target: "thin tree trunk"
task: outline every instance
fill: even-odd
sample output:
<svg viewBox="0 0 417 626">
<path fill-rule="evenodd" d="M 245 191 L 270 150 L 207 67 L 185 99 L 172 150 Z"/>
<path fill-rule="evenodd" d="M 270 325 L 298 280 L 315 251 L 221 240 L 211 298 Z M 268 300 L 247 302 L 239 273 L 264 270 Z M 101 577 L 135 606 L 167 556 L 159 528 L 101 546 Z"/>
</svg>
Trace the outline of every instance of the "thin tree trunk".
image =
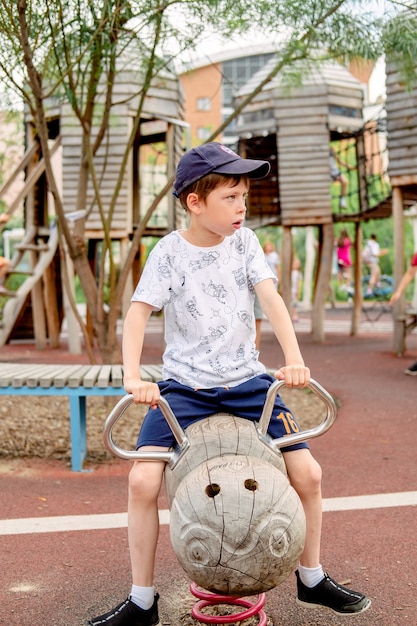
<svg viewBox="0 0 417 626">
<path fill-rule="evenodd" d="M 321 343 L 325 340 L 324 326 L 325 308 L 329 285 L 331 277 L 333 253 L 334 231 L 332 222 L 331 224 L 325 224 L 321 226 L 321 232 L 320 251 L 317 279 L 312 314 L 312 337 L 315 342 Z"/>
</svg>

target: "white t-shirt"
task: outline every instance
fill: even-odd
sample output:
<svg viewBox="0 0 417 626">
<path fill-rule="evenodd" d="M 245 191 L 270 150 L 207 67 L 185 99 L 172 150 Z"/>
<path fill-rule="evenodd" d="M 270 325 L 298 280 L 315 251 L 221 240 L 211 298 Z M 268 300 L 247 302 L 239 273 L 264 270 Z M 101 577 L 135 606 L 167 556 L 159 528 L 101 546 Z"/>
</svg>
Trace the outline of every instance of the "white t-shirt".
<svg viewBox="0 0 417 626">
<path fill-rule="evenodd" d="M 267 263 L 262 249 L 254 232 L 244 227 L 215 247 L 198 247 L 187 242 L 179 231 L 174 231 L 160 240 L 150 254 L 132 299 L 150 304 L 156 310 L 164 309 L 166 347 L 163 359 L 163 379 L 172 378 L 185 385 L 195 388 L 210 388 L 220 386 L 235 386 L 265 372 L 265 367 L 258 360 L 258 352 L 255 348 L 254 285 L 263 280 L 271 278 L 276 280 Z"/>
<path fill-rule="evenodd" d="M 378 263 L 379 259 L 380 250 L 380 246 L 378 242 L 372 239 L 369 239 L 366 244 L 370 251 L 370 256 L 369 263 Z"/>
</svg>

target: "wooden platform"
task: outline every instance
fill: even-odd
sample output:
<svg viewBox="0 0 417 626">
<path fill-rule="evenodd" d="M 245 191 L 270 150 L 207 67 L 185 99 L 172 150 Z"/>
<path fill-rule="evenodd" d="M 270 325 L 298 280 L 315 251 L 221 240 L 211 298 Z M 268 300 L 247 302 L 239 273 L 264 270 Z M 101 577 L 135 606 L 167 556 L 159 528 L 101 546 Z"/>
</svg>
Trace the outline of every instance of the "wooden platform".
<svg viewBox="0 0 417 626">
<path fill-rule="evenodd" d="M 126 393 L 123 386 L 123 371 L 121 365 L 69 365 L 0 363 L 0 395 L 68 396 L 69 397 L 72 471 L 82 471 L 83 465 L 87 450 L 86 441 L 86 397 L 91 396 L 121 396 Z M 143 380 L 155 382 L 161 380 L 162 365 L 147 365 L 141 367 L 141 375 Z"/>
<path fill-rule="evenodd" d="M 404 338 L 414 330 L 417 326 L 417 309 L 407 309 L 403 314 L 396 317 L 397 321 L 402 323 L 403 329 Z"/>
</svg>

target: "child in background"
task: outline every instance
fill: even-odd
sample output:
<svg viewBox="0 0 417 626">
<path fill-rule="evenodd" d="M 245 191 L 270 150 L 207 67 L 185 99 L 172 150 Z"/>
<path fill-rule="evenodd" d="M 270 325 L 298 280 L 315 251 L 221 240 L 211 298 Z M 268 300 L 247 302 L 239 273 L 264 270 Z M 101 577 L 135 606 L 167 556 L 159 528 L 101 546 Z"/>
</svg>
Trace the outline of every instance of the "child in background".
<svg viewBox="0 0 417 626">
<path fill-rule="evenodd" d="M 278 281 L 279 279 L 280 257 L 274 245 L 271 241 L 266 241 L 263 246 L 263 250 L 265 255 L 266 260 L 268 264 Z"/>
<path fill-rule="evenodd" d="M 377 235 L 372 233 L 366 244 L 365 249 L 369 256 L 364 261 L 368 267 L 370 272 L 369 284 L 365 296 L 372 296 L 373 294 L 374 287 L 377 286 L 381 275 L 381 269 L 379 263 L 379 258 L 389 253 L 388 248 L 381 249 L 377 239 Z"/>
<path fill-rule="evenodd" d="M 298 257 L 294 257 L 292 265 L 291 276 L 291 313 L 293 322 L 299 322 L 298 312 L 301 295 L 302 281 L 301 261 Z"/>
<path fill-rule="evenodd" d="M 340 233 L 337 243 L 337 258 L 338 272 L 339 286 L 345 291 L 349 290 L 351 283 L 351 272 L 352 262 L 350 254 L 352 243 L 347 231 L 344 228 Z"/>
</svg>

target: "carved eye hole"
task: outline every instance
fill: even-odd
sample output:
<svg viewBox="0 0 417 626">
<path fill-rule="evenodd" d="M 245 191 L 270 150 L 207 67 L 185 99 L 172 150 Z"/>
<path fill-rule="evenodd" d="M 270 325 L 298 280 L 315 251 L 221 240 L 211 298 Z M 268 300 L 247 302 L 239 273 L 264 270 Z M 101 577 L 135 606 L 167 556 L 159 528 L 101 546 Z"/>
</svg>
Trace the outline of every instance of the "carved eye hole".
<svg viewBox="0 0 417 626">
<path fill-rule="evenodd" d="M 244 483 L 245 488 L 250 491 L 256 491 L 258 487 L 258 484 L 256 480 L 252 479 L 246 479 Z"/>
<path fill-rule="evenodd" d="M 221 489 L 219 485 L 215 483 L 211 483 L 206 487 L 205 491 L 207 496 L 211 498 L 213 498 L 220 493 Z"/>
</svg>

